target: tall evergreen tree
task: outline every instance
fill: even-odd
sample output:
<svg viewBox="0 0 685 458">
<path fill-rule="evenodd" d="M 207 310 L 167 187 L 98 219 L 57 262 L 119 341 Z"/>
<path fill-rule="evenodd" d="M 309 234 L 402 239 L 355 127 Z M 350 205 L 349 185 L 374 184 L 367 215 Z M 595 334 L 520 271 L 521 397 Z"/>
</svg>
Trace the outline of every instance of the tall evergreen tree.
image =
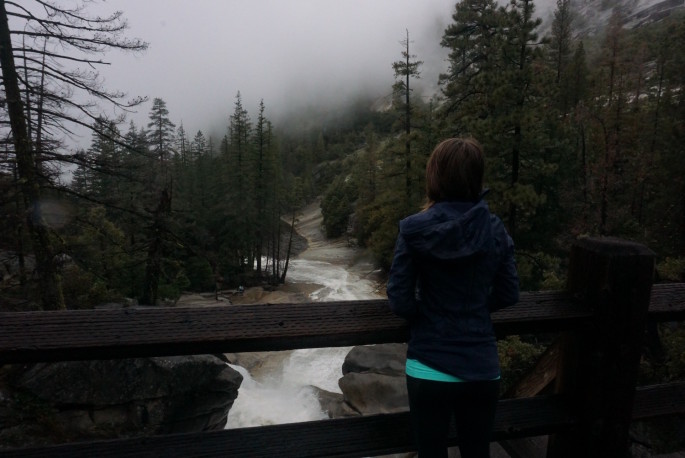
<svg viewBox="0 0 685 458">
<path fill-rule="evenodd" d="M 411 211 L 413 202 L 412 197 L 412 165 L 411 144 L 412 140 L 411 135 L 413 106 L 411 102 L 411 97 L 412 89 L 410 85 L 411 78 L 419 78 L 422 61 L 414 60 L 417 56 L 410 53 L 410 48 L 409 31 L 406 29 L 406 38 L 400 42 L 403 46 L 402 55 L 402 60 L 393 62 L 392 66 L 396 80 L 393 86 L 394 102 L 397 106 L 398 111 L 402 113 L 402 120 L 404 135 L 404 150 L 405 202 L 407 212 Z"/>
<path fill-rule="evenodd" d="M 557 0 L 550 32 L 548 48 L 549 52 L 549 58 L 556 74 L 555 78 L 558 94 L 558 107 L 562 114 L 566 115 L 570 104 L 569 87 L 571 83 L 569 80 L 570 73 L 566 71 L 571 57 L 572 49 L 573 12 L 571 6 L 571 0 Z"/>
<path fill-rule="evenodd" d="M 462 0 L 456 4 L 455 11 L 452 16 L 453 22 L 446 28 L 440 44 L 449 50 L 447 73 L 440 75 L 439 81 L 444 99 L 442 114 L 444 120 L 446 135 L 453 136 L 469 133 L 470 118 L 483 116 L 489 108 L 487 96 L 489 88 L 487 74 L 496 71 L 501 39 L 499 32 L 502 15 L 493 0 Z"/>
<path fill-rule="evenodd" d="M 94 174 L 94 187 L 91 191 L 90 195 L 104 203 L 110 203 L 114 205 L 119 205 L 121 198 L 122 164 L 122 156 L 120 148 L 116 140 L 122 137 L 121 136 L 115 122 L 104 119 L 100 119 L 96 122 L 100 125 L 93 131 L 93 137 L 89 151 L 91 155 L 91 164 Z"/>
<path fill-rule="evenodd" d="M 256 255 L 256 268 L 258 275 L 262 275 L 262 256 L 264 253 L 265 231 L 267 220 L 267 208 L 268 182 L 272 177 L 271 169 L 273 165 L 270 161 L 271 157 L 270 146 L 271 148 L 271 131 L 269 122 L 264 113 L 265 109 L 263 100 L 261 100 L 259 106 L 259 111 L 254 133 L 254 147 L 256 151 L 255 199 L 256 210 L 255 221 L 255 233 L 256 243 L 255 247 Z"/>
<path fill-rule="evenodd" d="M 527 115 L 542 107 L 536 106 L 535 101 L 534 62 L 540 58 L 536 30 L 542 21 L 534 17 L 534 5 L 532 0 L 517 0 L 510 3 L 508 40 L 509 46 L 504 47 L 505 55 L 511 53 L 511 67 L 503 72 L 505 79 L 503 86 L 510 85 L 508 89 L 511 104 L 507 122 L 514 129 L 510 144 L 511 178 L 511 193 L 508 216 L 509 230 L 515 237 L 520 217 L 518 216 L 519 207 L 529 204 L 529 198 L 539 199 L 532 187 L 525 188 L 520 186 L 522 156 L 526 153 L 530 155 L 537 153 L 536 149 L 541 146 L 536 142 L 547 139 L 535 138 L 534 125 L 527 123 Z M 521 191 L 530 191 L 530 195 L 522 196 Z"/>
<path fill-rule="evenodd" d="M 166 102 L 160 98 L 154 98 L 152 106 L 149 114 L 149 118 L 147 138 L 150 151 L 157 157 L 159 162 L 160 184 L 165 183 L 168 179 L 168 169 L 173 149 L 175 124 L 169 118 L 169 112 L 166 106 Z"/>
<path fill-rule="evenodd" d="M 557 0 L 551 27 L 551 32 L 549 42 L 550 55 L 556 74 L 556 83 L 560 84 L 562 75 L 565 71 L 572 49 L 572 33 L 573 13 L 570 0 Z"/>
<path fill-rule="evenodd" d="M 227 187 L 228 197 L 231 213 L 236 215 L 235 222 L 237 233 L 238 250 L 235 254 L 236 264 L 241 271 L 247 266 L 251 271 L 254 258 L 254 194 L 254 162 L 251 138 L 252 132 L 252 124 L 247 111 L 243 106 L 240 92 L 238 91 L 234 105 L 234 111 L 229 120 L 228 137 L 228 163 L 229 171 L 227 175 L 230 180 Z"/>
<path fill-rule="evenodd" d="M 156 198 L 147 210 L 150 214 L 152 221 L 148 229 L 147 253 L 145 275 L 141 302 L 150 305 L 157 305 L 159 298 L 159 290 L 160 282 L 164 280 L 163 266 L 167 242 L 169 235 L 171 220 L 173 190 L 169 165 L 174 137 L 174 124 L 169 118 L 169 113 L 163 100 L 155 97 L 149 116 L 147 137 L 150 153 L 157 158 L 158 163 L 155 172 L 154 186 Z"/>
<path fill-rule="evenodd" d="M 178 128 L 176 132 L 176 144 L 175 153 L 177 154 L 182 166 L 184 167 L 188 165 L 190 153 L 190 148 L 189 141 L 182 123 L 181 123 Z"/>
<path fill-rule="evenodd" d="M 534 19 L 534 6 L 531 0 L 518 0 L 498 9 L 493 2 L 485 0 L 464 0 L 457 4 L 453 17 L 454 23 L 446 28 L 441 44 L 449 49 L 449 72 L 440 78 L 445 99 L 441 113 L 448 135 L 473 135 L 483 143 L 488 154 L 488 183 L 498 196 L 495 210 L 506 218 L 509 230 L 515 237 L 521 223 L 536 214 L 536 208 L 546 201 L 542 176 L 549 173 L 543 154 L 544 148 L 550 146 L 549 116 L 544 115 L 544 91 L 548 76 L 537 63 L 541 57 L 536 31 L 541 21 Z M 529 165 L 525 171 L 520 167 L 523 162 Z"/>
</svg>

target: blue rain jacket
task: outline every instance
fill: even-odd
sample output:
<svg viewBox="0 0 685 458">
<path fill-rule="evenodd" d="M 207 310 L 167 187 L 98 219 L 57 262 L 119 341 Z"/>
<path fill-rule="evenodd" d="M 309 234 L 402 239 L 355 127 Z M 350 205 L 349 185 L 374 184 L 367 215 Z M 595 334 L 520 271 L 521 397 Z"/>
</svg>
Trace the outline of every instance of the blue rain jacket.
<svg viewBox="0 0 685 458">
<path fill-rule="evenodd" d="M 411 333 L 407 356 L 438 370 L 469 381 L 494 379 L 500 375 L 496 341 L 489 312 L 517 303 L 519 296 L 519 284 L 514 257 L 513 243 L 501 220 L 490 212 L 484 200 L 478 202 L 438 202 L 425 211 L 415 214 L 401 221 L 387 287 L 387 292 L 391 309 L 395 314 L 408 320 Z"/>
</svg>

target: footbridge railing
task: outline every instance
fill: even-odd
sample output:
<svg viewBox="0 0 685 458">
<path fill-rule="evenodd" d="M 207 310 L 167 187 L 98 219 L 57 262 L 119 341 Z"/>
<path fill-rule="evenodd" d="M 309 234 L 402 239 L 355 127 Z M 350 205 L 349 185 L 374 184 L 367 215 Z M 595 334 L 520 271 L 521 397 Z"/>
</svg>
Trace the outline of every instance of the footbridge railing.
<svg viewBox="0 0 685 458">
<path fill-rule="evenodd" d="M 549 434 L 547 457 L 593 457 L 622 456 L 628 445 L 628 425 L 633 420 L 685 412 L 685 382 L 636 387 L 639 359 L 648 322 L 679 321 L 685 317 L 685 284 L 653 284 L 654 254 L 643 245 L 612 239 L 580 239 L 572 248 L 569 267 L 569 285 L 566 291 L 522 293 L 519 304 L 492 314 L 498 337 L 520 334 L 554 333 L 559 335 L 534 368 L 515 388 L 511 398 L 499 400 L 493 440 L 501 442 L 512 456 L 528 456 L 526 438 Z M 408 337 L 407 323 L 391 314 L 386 299 L 341 302 L 220 306 L 197 308 L 131 308 L 115 310 L 80 310 L 56 312 L 0 313 L 0 364 L 279 350 L 406 342 Z M 136 457 L 143 456 L 262 457 L 373 456 L 412 451 L 408 412 L 196 433 L 71 443 L 49 447 L 0 450 L 1 457 Z M 456 431 L 450 432 L 450 443 L 457 443 Z"/>
</svg>

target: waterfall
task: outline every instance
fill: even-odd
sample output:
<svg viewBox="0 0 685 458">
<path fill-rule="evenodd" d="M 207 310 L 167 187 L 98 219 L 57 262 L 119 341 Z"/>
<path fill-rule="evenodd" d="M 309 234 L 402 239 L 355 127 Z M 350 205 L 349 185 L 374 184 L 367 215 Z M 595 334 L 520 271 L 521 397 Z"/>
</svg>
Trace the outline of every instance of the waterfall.
<svg viewBox="0 0 685 458">
<path fill-rule="evenodd" d="M 328 418 L 327 413 L 322 411 L 313 386 L 329 391 L 339 393 L 338 380 L 342 375 L 342 364 L 351 347 L 303 349 L 291 351 L 284 358 L 282 353 L 272 359 L 282 362 L 268 372 L 259 374 L 259 379 L 255 380 L 247 370 L 239 366 L 232 366 L 242 374 L 244 378 L 237 398 L 228 415 L 227 428 L 231 428 L 307 421 Z M 314 284 L 321 286 L 309 295 L 312 301 L 328 301 L 379 298 L 383 296 L 376 292 L 377 286 L 374 282 L 364 278 L 363 270 L 368 272 L 368 264 L 362 268 L 348 268 L 344 266 L 314 259 L 303 258 L 292 260 L 288 275 L 288 282 Z M 340 249 L 350 250 L 347 246 Z"/>
</svg>

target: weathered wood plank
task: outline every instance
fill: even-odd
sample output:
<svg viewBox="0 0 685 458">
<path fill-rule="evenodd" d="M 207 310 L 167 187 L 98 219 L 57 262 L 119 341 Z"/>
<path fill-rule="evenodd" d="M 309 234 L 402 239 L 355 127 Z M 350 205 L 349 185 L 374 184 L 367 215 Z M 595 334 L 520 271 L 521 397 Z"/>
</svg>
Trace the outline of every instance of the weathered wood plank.
<svg viewBox="0 0 685 458">
<path fill-rule="evenodd" d="M 560 341 L 557 339 L 549 345 L 543 354 L 538 360 L 534 368 L 527 373 L 514 385 L 505 393 L 503 397 L 508 398 L 518 398 L 535 396 L 541 392 L 554 380 L 557 375 L 559 356 L 562 350 Z"/>
<path fill-rule="evenodd" d="M 541 291 L 539 292 L 522 292 L 519 303 L 514 306 L 503 309 L 492 314 L 493 323 L 498 337 L 519 334 L 528 334 L 563 331 L 573 329 L 592 317 L 592 312 L 586 308 L 570 294 L 564 291 Z"/>
<path fill-rule="evenodd" d="M 561 353 L 560 364 L 564 366 L 558 377 L 557 390 L 573 398 L 579 413 L 579 428 L 572 433 L 557 434 L 549 441 L 548 456 L 552 458 L 627 456 L 634 395 L 638 374 L 638 366 L 650 301 L 654 272 L 655 254 L 644 245 L 611 238 L 586 238 L 576 240 L 572 247 L 568 273 L 568 290 L 581 297 L 585 303 L 595 311 L 592 325 L 571 337 L 573 351 Z"/>
<path fill-rule="evenodd" d="M 498 443 L 507 453 L 512 458 L 546 458 L 546 453 L 548 440 L 548 436 L 536 436 L 532 437 L 522 438 L 501 441 Z"/>
<path fill-rule="evenodd" d="M 0 363 L 114 358 L 253 351 L 273 351 L 300 348 L 329 347 L 407 341 L 408 330 L 405 322 L 391 313 L 386 300 L 316 303 L 236 305 L 195 308 L 133 308 L 113 310 L 75 310 L 56 312 L 0 313 Z M 571 328 L 589 317 L 590 313 L 577 308 L 566 293 L 559 292 L 523 293 L 519 304 L 493 314 L 493 320 L 498 334 L 541 332 Z"/>
<path fill-rule="evenodd" d="M 248 428 L 193 434 L 158 436 L 144 438 L 69 444 L 59 446 L 1 451 L 5 458 L 24 457 L 99 457 L 157 457 L 180 456 L 225 457 L 291 457 L 296 458 L 329 456 L 344 457 L 372 456 L 411 451 L 413 448 L 410 429 L 409 414 L 401 413 Z M 572 427 L 575 418 L 568 413 L 569 406 L 562 398 L 554 396 L 499 401 L 495 423 L 494 441 L 531 435 L 547 434 Z M 450 434 L 450 444 L 456 444 L 456 434 L 453 429 Z"/>
<path fill-rule="evenodd" d="M 248 351 L 281 350 L 300 348 L 329 347 L 407 341 L 408 332 L 405 322 L 391 314 L 386 300 L 320 303 L 266 304 L 193 308 L 132 308 L 116 310 L 76 310 L 57 312 L 0 313 L 0 363 L 117 358 Z M 567 292 L 524 292 L 518 305 L 493 313 L 493 322 L 498 336 L 568 330 L 576 327 L 591 317 L 591 312 L 581 307 Z M 653 305 L 650 309 L 650 319 L 661 321 L 685 316 L 685 284 L 654 285 L 652 293 Z"/>
<path fill-rule="evenodd" d="M 671 383 L 637 387 L 634 402 L 633 406 L 632 419 L 637 420 L 667 415 L 685 413 L 685 382 L 674 382 Z"/>
<path fill-rule="evenodd" d="M 157 355 L 161 356 L 206 353 L 275 350 L 401 341 L 406 339 L 406 328 L 402 320 L 392 315 L 381 301 L 356 301 L 352 302 L 288 304 L 265 304 L 192 308 L 133 308 L 117 310 L 93 310 L 31 313 L 0 313 L 0 362 L 6 362 L 72 359 L 99 359 Z"/>
<path fill-rule="evenodd" d="M 649 320 L 662 322 L 667 321 L 681 321 L 685 320 L 685 283 L 673 283 L 669 284 L 654 284 L 652 287 L 648 317 Z"/>
</svg>

